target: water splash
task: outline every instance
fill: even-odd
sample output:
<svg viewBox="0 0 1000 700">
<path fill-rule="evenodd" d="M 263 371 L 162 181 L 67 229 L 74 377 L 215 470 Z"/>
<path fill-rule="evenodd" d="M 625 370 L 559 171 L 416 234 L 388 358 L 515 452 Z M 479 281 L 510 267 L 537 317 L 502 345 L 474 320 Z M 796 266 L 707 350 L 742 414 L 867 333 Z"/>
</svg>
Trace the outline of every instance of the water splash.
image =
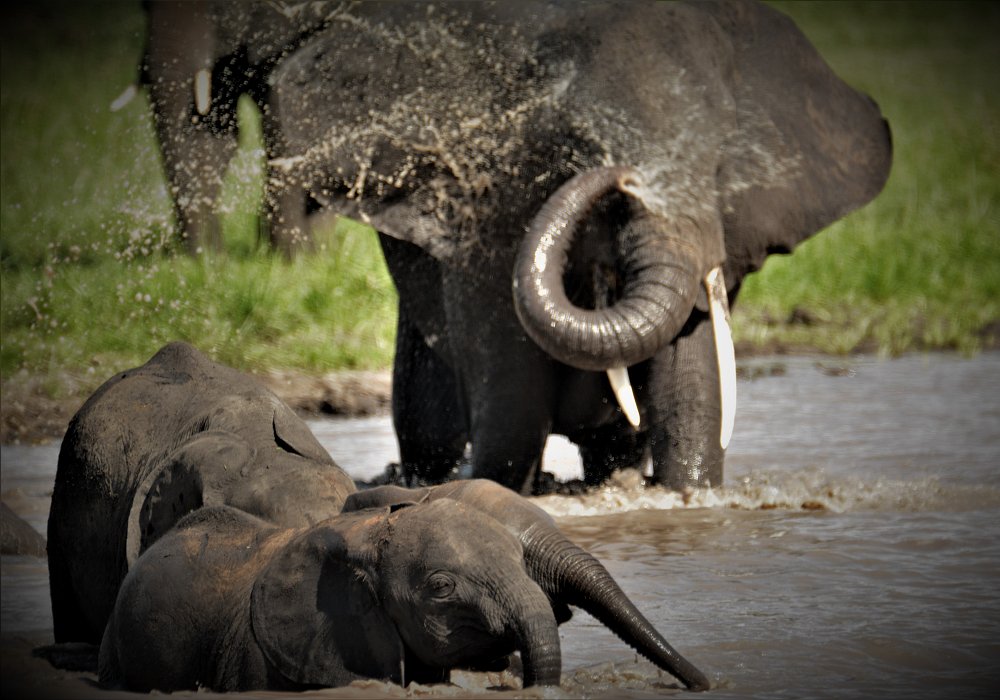
<svg viewBox="0 0 1000 700">
<path fill-rule="evenodd" d="M 536 503 L 555 517 L 596 516 L 638 510 L 663 510 L 705 508 L 725 508 L 743 510 L 784 510 L 844 512 L 873 510 L 880 511 L 970 510 L 1000 505 L 1000 490 L 994 487 L 948 484 L 934 476 L 910 481 L 829 476 L 823 469 L 812 468 L 793 471 L 756 471 L 742 477 L 732 485 L 689 489 L 680 492 L 649 484 L 638 470 L 624 470 L 613 475 L 603 487 L 578 495 L 552 495 L 535 498 Z"/>
</svg>

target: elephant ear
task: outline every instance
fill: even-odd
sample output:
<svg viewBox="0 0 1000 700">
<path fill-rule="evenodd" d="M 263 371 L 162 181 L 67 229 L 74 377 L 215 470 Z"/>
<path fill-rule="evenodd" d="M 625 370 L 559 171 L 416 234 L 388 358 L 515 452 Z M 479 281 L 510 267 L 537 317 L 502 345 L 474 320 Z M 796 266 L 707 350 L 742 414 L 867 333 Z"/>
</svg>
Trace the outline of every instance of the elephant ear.
<svg viewBox="0 0 1000 700">
<path fill-rule="evenodd" d="M 395 625 L 378 601 L 372 578 L 378 557 L 377 546 L 386 525 L 387 509 L 376 513 L 365 511 L 326 521 L 296 537 L 273 558 L 254 585 L 251 602 L 251 618 L 253 632 L 268 662 L 290 681 L 303 686 L 340 686 L 359 678 L 389 679 L 399 683 L 402 677 L 403 645 Z"/>
<path fill-rule="evenodd" d="M 722 3 L 704 6 L 731 38 L 734 51 L 732 83 L 738 124 L 725 142 L 718 174 L 727 249 L 726 280 L 731 286 L 762 265 L 767 254 L 790 252 L 798 243 L 839 218 L 869 202 L 881 191 L 888 177 L 892 158 L 891 135 L 877 105 L 866 95 L 851 88 L 838 77 L 788 17 L 762 4 Z"/>
<path fill-rule="evenodd" d="M 302 457 L 326 464 L 332 464 L 333 460 L 304 422 L 283 402 L 276 396 L 272 395 L 273 415 L 272 424 L 275 442 L 279 448 Z"/>
<path fill-rule="evenodd" d="M 126 536 L 126 560 L 129 570 L 143 552 L 187 514 L 205 506 L 224 505 L 228 485 L 240 478 L 243 466 L 253 462 L 255 453 L 243 440 L 229 432 L 215 430 L 201 433 L 160 460 L 162 464 L 152 470 L 136 490 L 129 513 Z"/>
</svg>

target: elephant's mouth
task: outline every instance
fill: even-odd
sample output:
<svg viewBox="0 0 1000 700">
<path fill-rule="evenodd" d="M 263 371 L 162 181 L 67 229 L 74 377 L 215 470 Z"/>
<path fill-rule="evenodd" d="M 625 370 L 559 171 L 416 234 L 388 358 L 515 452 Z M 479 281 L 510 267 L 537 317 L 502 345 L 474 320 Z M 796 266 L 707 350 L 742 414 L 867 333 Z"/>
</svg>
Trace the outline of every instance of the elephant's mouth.
<svg viewBox="0 0 1000 700">
<path fill-rule="evenodd" d="M 635 169 L 624 167 L 602 167 L 581 173 L 565 183 L 548 199 L 532 222 L 518 252 L 513 281 L 514 306 L 526 332 L 541 348 L 560 362 L 588 371 L 606 371 L 614 394 L 629 422 L 638 429 L 642 418 L 629 379 L 627 367 L 649 359 L 676 338 L 691 314 L 701 285 L 708 293 L 719 371 L 722 412 L 720 442 L 725 449 L 731 435 L 736 402 L 735 365 L 726 289 L 718 261 L 707 261 L 708 254 L 697 245 L 697 225 L 673 223 L 647 209 L 642 202 L 643 178 Z M 622 296 L 602 308 L 588 309 L 575 306 L 568 298 L 563 285 L 568 256 L 575 234 L 598 201 L 616 190 L 628 196 L 629 214 L 619 233 L 620 266 L 625 276 Z"/>
</svg>

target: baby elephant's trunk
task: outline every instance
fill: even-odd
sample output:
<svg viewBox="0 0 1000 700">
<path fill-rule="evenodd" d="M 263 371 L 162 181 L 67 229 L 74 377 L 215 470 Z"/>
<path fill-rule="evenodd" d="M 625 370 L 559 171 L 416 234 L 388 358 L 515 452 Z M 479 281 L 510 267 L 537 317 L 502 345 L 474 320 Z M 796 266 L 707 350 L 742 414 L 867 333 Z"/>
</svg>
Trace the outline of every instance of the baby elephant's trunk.
<svg viewBox="0 0 1000 700">
<path fill-rule="evenodd" d="M 523 535 L 526 564 L 530 574 L 552 598 L 587 611 L 645 657 L 680 680 L 691 690 L 705 690 L 711 687 L 706 675 L 678 653 L 640 612 L 617 584 L 603 565 L 587 552 L 573 543 L 554 527 L 532 526 Z"/>
<path fill-rule="evenodd" d="M 557 624 L 547 597 L 541 589 L 535 586 L 536 595 L 530 595 L 520 603 L 514 613 L 514 623 L 517 646 L 521 653 L 523 668 L 523 684 L 525 688 L 536 685 L 559 686 L 561 675 L 561 651 Z"/>
</svg>

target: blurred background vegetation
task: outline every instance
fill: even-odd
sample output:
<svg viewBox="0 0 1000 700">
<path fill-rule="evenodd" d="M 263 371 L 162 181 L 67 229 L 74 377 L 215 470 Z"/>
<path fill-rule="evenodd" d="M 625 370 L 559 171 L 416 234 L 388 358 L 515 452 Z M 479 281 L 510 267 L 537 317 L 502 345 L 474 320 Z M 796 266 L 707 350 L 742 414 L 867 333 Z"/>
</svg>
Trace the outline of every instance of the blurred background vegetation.
<svg viewBox="0 0 1000 700">
<path fill-rule="evenodd" d="M 319 232 L 320 251 L 289 263 L 271 255 L 257 240 L 262 163 L 259 122 L 251 104 L 241 104 L 241 151 L 228 170 L 223 207 L 226 252 L 193 260 L 175 250 L 172 214 L 144 93 L 115 113 L 108 106 L 134 78 L 145 35 L 140 2 L 46 2 L 4 5 L 2 27 L 2 211 L 0 215 L 0 372 L 5 386 L 30 378 L 43 381 L 49 394 L 92 389 L 116 371 L 141 364 L 169 339 L 188 340 L 224 363 L 249 370 L 287 369 L 317 374 L 347 368 L 386 368 L 392 364 L 396 296 L 372 230 L 344 220 Z M 774 257 L 746 283 L 735 310 L 734 329 L 740 352 L 802 351 L 899 353 L 928 349 L 976 350 L 995 343 L 1000 312 L 1000 166 L 997 69 L 1000 64 L 1000 4 L 947 2 L 774 2 L 792 17 L 846 82 L 875 96 L 893 129 L 896 164 L 885 191 L 874 203 L 828 228 L 789 256 Z"/>
</svg>

